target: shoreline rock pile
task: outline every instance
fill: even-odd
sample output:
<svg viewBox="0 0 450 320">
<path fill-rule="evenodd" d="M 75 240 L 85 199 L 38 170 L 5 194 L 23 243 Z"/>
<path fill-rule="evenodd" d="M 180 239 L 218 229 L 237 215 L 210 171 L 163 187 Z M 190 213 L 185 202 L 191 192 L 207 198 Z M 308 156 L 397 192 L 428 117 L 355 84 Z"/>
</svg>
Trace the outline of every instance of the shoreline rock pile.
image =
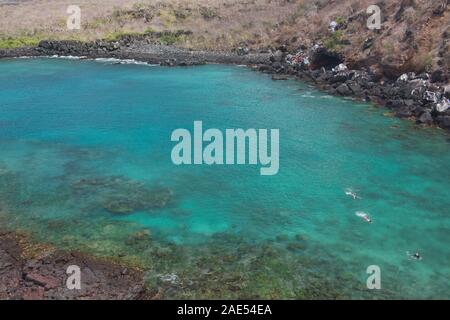
<svg viewBox="0 0 450 320">
<path fill-rule="evenodd" d="M 287 74 L 313 83 L 333 95 L 354 97 L 390 108 L 396 116 L 402 118 L 415 119 L 419 125 L 435 125 L 450 131 L 450 85 L 443 82 L 436 71 L 432 74 L 425 73 L 416 75 L 412 72 L 403 74 L 396 80 L 383 78 L 374 71 L 369 69 L 353 70 L 348 68 L 339 55 L 329 51 L 319 44 L 315 44 L 307 53 L 303 48 L 295 53 L 289 53 L 279 47 L 272 55 L 270 65 L 258 65 L 258 71 L 275 74 Z"/>
</svg>

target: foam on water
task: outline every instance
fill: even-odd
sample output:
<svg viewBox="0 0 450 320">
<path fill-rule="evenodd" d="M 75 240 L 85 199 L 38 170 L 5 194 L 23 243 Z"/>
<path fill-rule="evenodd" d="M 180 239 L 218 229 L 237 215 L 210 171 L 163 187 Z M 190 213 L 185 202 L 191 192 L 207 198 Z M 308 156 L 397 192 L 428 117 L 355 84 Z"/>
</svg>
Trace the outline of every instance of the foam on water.
<svg viewBox="0 0 450 320">
<path fill-rule="evenodd" d="M 112 64 L 130 64 L 141 65 L 154 66 L 158 66 L 155 64 L 149 64 L 145 62 L 134 60 L 136 59 L 128 59 L 108 58 L 95 58 L 97 59 L 93 59 L 98 62 L 102 62 Z"/>
<path fill-rule="evenodd" d="M 246 68 L 218 65 L 176 68 L 161 67 L 143 68 L 138 65 L 114 65 L 89 61 L 46 59 L 19 59 L 0 61 L 0 215 L 11 227 L 29 231 L 38 239 L 51 242 L 63 248 L 83 250 L 141 264 L 148 268 L 149 285 L 161 285 L 157 280 L 161 274 L 176 275 L 178 280 L 192 285 L 173 293 L 174 297 L 300 298 L 304 297 L 397 298 L 450 298 L 449 230 L 450 146 L 447 135 L 436 129 L 418 129 L 413 124 L 383 115 L 384 111 L 369 105 L 331 97 L 293 81 L 278 82 Z M 194 120 L 202 120 L 205 128 L 280 128 L 280 170 L 277 176 L 259 176 L 259 168 L 250 166 L 174 166 L 171 161 L 171 132 L 178 128 L 192 129 Z M 374 292 L 366 289 L 366 270 L 369 265 L 380 265 L 382 273 L 382 290 Z M 145 202 L 131 213 L 119 214 L 122 203 L 118 201 Z M 368 224 L 354 214 L 369 211 L 374 223 Z M 422 254 L 422 261 L 411 261 L 405 253 L 418 251 Z M 357 192 L 358 200 L 344 194 L 348 188 Z M 162 200 L 168 193 L 170 189 L 170 199 L 167 203 Z"/>
</svg>

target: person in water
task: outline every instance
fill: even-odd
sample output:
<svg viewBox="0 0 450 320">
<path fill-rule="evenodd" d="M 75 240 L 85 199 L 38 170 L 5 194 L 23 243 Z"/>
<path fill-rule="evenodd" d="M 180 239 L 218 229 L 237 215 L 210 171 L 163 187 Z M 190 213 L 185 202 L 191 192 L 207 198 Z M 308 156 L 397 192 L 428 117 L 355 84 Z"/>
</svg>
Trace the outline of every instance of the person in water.
<svg viewBox="0 0 450 320">
<path fill-rule="evenodd" d="M 359 197 L 354 191 L 350 189 L 346 189 L 345 194 L 352 197 L 354 201 L 355 200 L 360 198 Z"/>
<path fill-rule="evenodd" d="M 412 254 L 408 251 L 407 250 L 407 254 L 410 259 L 417 260 L 422 260 L 422 256 L 420 255 L 419 251 L 416 251 L 416 252 Z"/>
<path fill-rule="evenodd" d="M 359 211 L 355 213 L 357 214 L 356 215 L 361 218 L 365 220 L 366 222 L 371 223 L 372 223 L 372 220 L 368 214 L 364 212 Z"/>
<path fill-rule="evenodd" d="M 352 192 L 347 192 L 347 195 L 351 196 L 355 201 L 357 198 L 356 194 Z"/>
<path fill-rule="evenodd" d="M 420 260 L 422 259 L 421 254 L 420 256 L 419 252 L 417 252 L 412 255 L 411 256 L 413 259 Z"/>
</svg>

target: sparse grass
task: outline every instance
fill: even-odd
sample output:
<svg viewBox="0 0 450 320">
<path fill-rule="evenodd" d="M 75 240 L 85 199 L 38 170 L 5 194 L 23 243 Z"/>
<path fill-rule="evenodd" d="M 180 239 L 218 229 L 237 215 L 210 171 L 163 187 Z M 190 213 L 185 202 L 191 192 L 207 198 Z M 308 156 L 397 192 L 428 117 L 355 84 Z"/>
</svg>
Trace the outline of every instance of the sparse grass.
<svg viewBox="0 0 450 320">
<path fill-rule="evenodd" d="M 215 18 L 218 18 L 219 16 L 217 9 L 209 7 L 203 6 L 199 8 L 200 15 L 205 19 L 208 20 Z"/>
<path fill-rule="evenodd" d="M 173 13 L 177 19 L 182 20 L 186 19 L 191 15 L 191 11 L 189 8 L 185 8 L 181 7 L 182 8 L 175 8 L 173 11 Z"/>
<path fill-rule="evenodd" d="M 177 17 L 176 16 L 172 11 L 163 9 L 159 11 L 159 17 L 162 23 L 165 28 L 171 28 L 176 21 L 177 21 Z"/>
<path fill-rule="evenodd" d="M 429 72 L 432 66 L 433 62 L 433 57 L 431 53 L 425 53 L 417 55 L 414 59 L 414 65 L 416 69 L 415 71 L 419 73 L 422 72 Z"/>
<path fill-rule="evenodd" d="M 119 31 L 110 33 L 106 35 L 103 39 L 110 42 L 114 41 L 118 41 L 125 37 L 130 36 L 147 36 L 151 37 L 155 40 L 159 40 L 160 43 L 167 45 L 172 45 L 185 42 L 189 33 L 188 32 L 180 31 L 170 32 L 172 31 L 156 32 L 153 28 L 149 27 L 143 32 Z"/>
<path fill-rule="evenodd" d="M 107 41 L 117 41 L 126 36 L 136 36 L 142 34 L 137 32 L 121 31 L 116 31 L 118 32 L 113 32 L 106 35 L 103 39 Z"/>
<path fill-rule="evenodd" d="M 99 17 L 101 18 L 95 18 L 90 21 L 84 24 L 85 28 L 90 29 L 97 29 L 103 26 L 107 23 L 107 20 L 103 18 Z M 64 22 L 65 24 L 65 21 Z"/>
<path fill-rule="evenodd" d="M 393 53 L 394 47 L 391 43 L 386 42 L 386 43 L 383 44 L 383 47 L 387 54 L 387 55 L 391 55 Z"/>
</svg>

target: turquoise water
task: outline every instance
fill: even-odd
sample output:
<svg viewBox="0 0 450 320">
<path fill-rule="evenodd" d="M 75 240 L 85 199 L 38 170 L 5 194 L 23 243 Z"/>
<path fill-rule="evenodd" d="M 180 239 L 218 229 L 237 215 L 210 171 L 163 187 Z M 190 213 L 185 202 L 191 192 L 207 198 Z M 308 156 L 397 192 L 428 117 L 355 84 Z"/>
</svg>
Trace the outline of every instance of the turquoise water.
<svg viewBox="0 0 450 320">
<path fill-rule="evenodd" d="M 36 239 L 51 242 L 62 248 L 81 250 L 141 265 L 145 268 L 149 287 L 158 288 L 166 298 L 443 298 L 450 298 L 449 278 L 450 274 L 450 196 L 450 149 L 449 136 L 439 129 L 419 129 L 412 124 L 385 115 L 386 110 L 353 101 L 331 97 L 304 84 L 292 81 L 272 81 L 270 77 L 241 67 L 215 65 L 181 68 L 134 65 L 114 65 L 100 62 L 47 59 L 0 60 L 0 212 L 4 225 L 30 232 Z M 193 120 L 202 120 L 204 128 L 280 128 L 280 170 L 276 176 L 260 176 L 258 166 L 176 166 L 172 164 L 170 134 L 177 128 L 193 129 Z M 368 290 L 366 268 L 377 264 L 381 269 L 381 290 Z M 354 214 L 357 210 L 370 213 L 374 223 L 368 224 Z M 410 260 L 405 252 L 419 250 L 424 258 L 420 261 Z M 349 187 L 362 198 L 355 200 L 345 194 Z M 126 214 L 117 209 L 117 203 L 127 208 Z M 175 275 L 172 281 L 165 281 L 163 275 Z"/>
</svg>

